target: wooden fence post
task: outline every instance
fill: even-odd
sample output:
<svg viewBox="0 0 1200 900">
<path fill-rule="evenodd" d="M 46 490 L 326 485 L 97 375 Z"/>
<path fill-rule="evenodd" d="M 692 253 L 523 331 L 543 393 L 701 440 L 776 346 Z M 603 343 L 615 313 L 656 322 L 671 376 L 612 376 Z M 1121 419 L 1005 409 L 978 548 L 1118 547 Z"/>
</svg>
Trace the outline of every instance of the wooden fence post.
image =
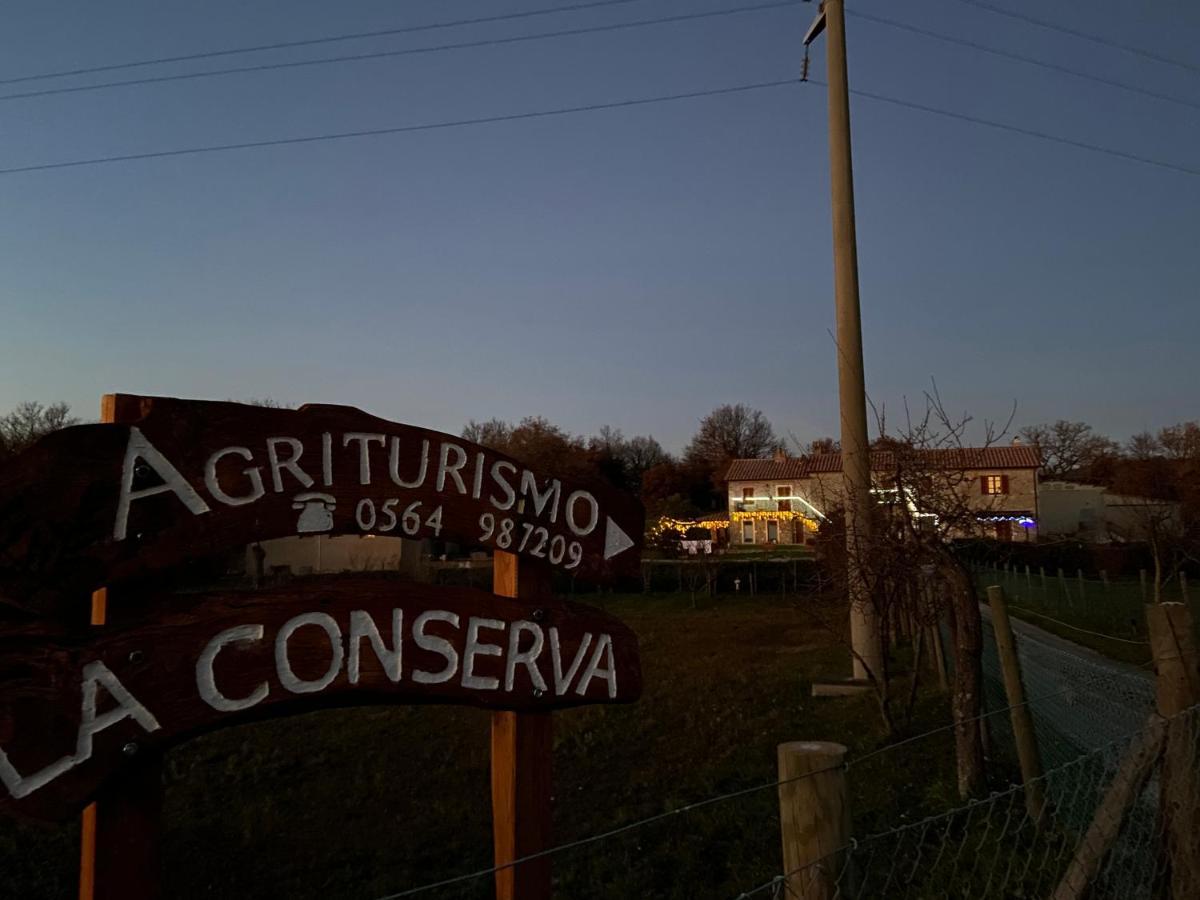
<svg viewBox="0 0 1200 900">
<path fill-rule="evenodd" d="M 1195 739 L 1197 711 L 1186 712 L 1200 702 L 1200 653 L 1189 608 L 1183 603 L 1161 603 L 1146 606 L 1146 615 L 1156 674 L 1156 703 L 1159 714 L 1168 720 L 1160 790 L 1160 810 L 1163 822 L 1170 868 L 1171 897 L 1176 900 L 1200 896 L 1200 844 L 1196 830 L 1200 825 L 1200 770 Z"/>
<path fill-rule="evenodd" d="M 778 745 L 779 800 L 786 896 L 800 900 L 830 900 L 839 895 L 838 886 L 844 855 L 841 851 L 848 845 L 851 834 L 851 822 L 844 761 L 847 748 L 840 744 L 825 742 L 791 742 Z"/>
<path fill-rule="evenodd" d="M 1039 566 L 1039 571 L 1041 584 L 1041 588 L 1043 593 L 1043 600 L 1045 599 L 1044 596 L 1047 586 L 1046 579 L 1046 575 L 1044 566 Z"/>
<path fill-rule="evenodd" d="M 1139 575 L 1141 594 L 1141 599 L 1143 604 L 1147 604 L 1147 573 L 1145 569 L 1139 569 Z"/>
<path fill-rule="evenodd" d="M 1107 592 L 1110 587 L 1110 584 L 1107 571 L 1103 569 L 1101 569 L 1099 574 L 1105 591 Z"/>
<path fill-rule="evenodd" d="M 1128 811 L 1133 807 L 1160 754 L 1164 740 L 1163 720 L 1152 715 L 1143 732 L 1136 737 L 1120 764 L 1114 777 L 1101 799 L 1091 822 L 1080 840 L 1064 875 L 1050 900 L 1079 900 L 1086 896 L 1091 883 L 1100 870 L 1107 854 L 1116 840 Z"/>
<path fill-rule="evenodd" d="M 1032 589 L 1031 572 L 1030 567 L 1027 563 L 1024 568 L 1026 584 L 1027 589 Z"/>
<path fill-rule="evenodd" d="M 1082 603 L 1085 599 L 1085 585 L 1083 571 L 1080 567 L 1077 571 L 1077 578 L 1079 590 L 1079 598 Z"/>
<path fill-rule="evenodd" d="M 1064 600 L 1068 606 L 1071 605 L 1069 591 L 1063 568 L 1059 567 L 1057 571 L 1059 583 L 1063 593 Z"/>
<path fill-rule="evenodd" d="M 547 849 L 550 845 L 553 747 L 551 714 L 502 711 L 491 714 L 491 782 L 495 866 L 503 866 L 525 856 Z M 539 597 L 550 598 L 549 571 L 518 559 L 516 554 L 495 550 L 493 561 L 494 594 L 533 600 Z M 551 893 L 551 870 L 548 856 L 498 870 L 495 876 L 495 895 L 498 900 L 549 900 Z"/>
<path fill-rule="evenodd" d="M 1023 781 L 1025 788 L 1025 802 L 1028 813 L 1036 821 L 1040 820 L 1044 807 L 1044 791 L 1040 778 L 1043 773 L 1032 713 L 1026 701 L 1019 659 L 1002 587 L 989 585 L 987 592 L 997 647 Z"/>
<path fill-rule="evenodd" d="M 161 760 L 148 758 L 120 781 L 112 792 L 85 807 L 81 821 L 79 899 L 84 900 L 153 900 L 161 896 L 161 814 L 163 795 Z M 141 413 L 137 398 L 107 393 L 101 400 L 100 419 L 101 423 L 130 423 L 138 420 Z M 120 617 L 120 610 L 111 616 L 108 588 L 99 588 L 92 596 L 90 623 L 93 627 L 101 627 Z M 137 752 L 137 744 L 131 744 L 132 751 Z"/>
</svg>

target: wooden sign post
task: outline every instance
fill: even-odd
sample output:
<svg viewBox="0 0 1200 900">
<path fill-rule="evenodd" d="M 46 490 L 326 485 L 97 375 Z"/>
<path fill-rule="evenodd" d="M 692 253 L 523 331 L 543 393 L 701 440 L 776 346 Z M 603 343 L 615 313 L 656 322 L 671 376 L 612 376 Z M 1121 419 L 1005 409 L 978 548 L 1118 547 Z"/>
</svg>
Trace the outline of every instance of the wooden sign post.
<svg viewBox="0 0 1200 900">
<path fill-rule="evenodd" d="M 499 868 L 495 880 L 496 900 L 549 900 L 551 893 L 550 859 L 545 857 L 516 865 L 509 865 L 516 860 L 550 847 L 552 823 L 553 739 L 551 713 L 500 711 L 492 714 L 491 733 L 491 780 L 493 819 L 494 862 Z M 522 562 L 516 555 L 500 551 L 493 555 L 493 593 L 530 602 L 551 601 L 548 571 Z"/>
<path fill-rule="evenodd" d="M 161 765 L 157 759 L 144 761 L 118 792 L 100 802 L 90 802 L 81 814 L 79 900 L 153 900 L 161 895 L 161 874 L 160 843 L 163 790 Z M 129 398 L 109 393 L 101 398 L 100 423 L 136 422 L 139 412 Z M 92 593 L 90 624 L 98 629 L 106 626 L 109 616 L 108 587 L 100 587 Z"/>
<path fill-rule="evenodd" d="M 637 501 L 603 487 L 549 479 L 498 453 L 451 436 L 381 420 L 349 407 L 314 406 L 295 411 L 111 394 L 102 401 L 102 425 L 64 428 L 0 469 L 0 601 L 29 615 L 27 622 L 0 632 L 0 667 L 11 674 L 0 687 L 0 808 L 55 822 L 82 813 L 80 900 L 152 900 L 161 896 L 159 845 L 162 781 L 159 761 L 164 750 L 205 730 L 316 708 L 374 703 L 458 703 L 490 708 L 496 885 L 498 900 L 549 900 L 550 859 L 516 862 L 550 847 L 553 758 L 551 710 L 584 704 L 633 702 L 642 689 L 636 636 L 601 610 L 555 599 L 549 581 L 555 569 L 599 581 L 637 572 L 644 514 Z M 270 538 L 327 534 L 388 534 L 489 547 L 495 556 L 493 593 L 364 576 L 306 579 L 268 590 L 155 595 L 164 576 L 190 560 L 221 554 Z M 92 591 L 90 628 L 80 631 L 78 597 Z"/>
</svg>

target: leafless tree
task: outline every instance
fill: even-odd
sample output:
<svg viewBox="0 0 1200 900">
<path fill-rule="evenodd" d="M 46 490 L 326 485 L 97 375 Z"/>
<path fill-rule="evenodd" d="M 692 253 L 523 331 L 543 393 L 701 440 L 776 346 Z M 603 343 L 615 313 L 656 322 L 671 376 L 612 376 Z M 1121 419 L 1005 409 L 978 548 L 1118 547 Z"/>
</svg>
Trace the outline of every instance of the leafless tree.
<svg viewBox="0 0 1200 900">
<path fill-rule="evenodd" d="M 968 447 L 965 435 L 974 422 L 967 416 L 956 418 L 948 414 L 935 387 L 925 398 L 923 411 L 915 418 L 907 408 L 904 427 L 888 435 L 882 414 L 876 414 L 883 439 L 872 453 L 872 501 L 870 534 L 846 549 L 842 514 L 833 513 L 822 529 L 821 547 L 828 553 L 844 555 L 829 568 L 837 576 L 846 572 L 850 553 L 868 583 L 869 597 L 890 649 L 905 630 L 914 641 L 914 678 L 918 677 L 921 652 L 929 653 L 928 638 L 943 619 L 949 621 L 955 670 L 951 707 L 956 743 L 959 793 L 964 797 L 978 794 L 984 787 L 984 760 L 978 725 L 982 693 L 982 621 L 975 581 L 968 563 L 955 549 L 955 539 L 978 536 L 995 498 L 979 495 L 976 471 L 983 467 L 978 452 L 1001 441 L 1010 424 L 983 423 L 983 443 Z M 884 653 L 884 671 L 869 673 L 885 726 L 893 728 L 895 719 L 890 653 Z M 844 510 L 845 498 L 836 479 L 833 489 Z M 910 711 L 914 692 L 910 689 L 906 714 Z"/>
<path fill-rule="evenodd" d="M 1107 437 L 1095 433 L 1090 425 L 1060 419 L 1052 424 L 1027 425 L 1018 432 L 1019 437 L 1033 446 L 1041 456 L 1043 477 L 1048 480 L 1068 480 L 1086 477 L 1090 469 L 1104 458 L 1119 455 L 1120 447 Z"/>
<path fill-rule="evenodd" d="M 762 412 L 739 403 L 734 405 L 724 405 L 715 409 L 701 421 L 700 426 L 685 451 L 685 459 L 695 462 L 703 462 L 716 469 L 731 459 L 765 457 L 783 446 L 775 434 L 773 427 Z"/>
<path fill-rule="evenodd" d="M 78 423 L 79 419 L 70 415 L 69 405 L 61 402 L 44 405 L 35 401 L 24 401 L 8 413 L 0 417 L 0 459 L 21 452 L 46 434 Z"/>
<path fill-rule="evenodd" d="M 497 418 L 481 422 L 470 420 L 462 431 L 462 437 L 467 440 L 493 449 L 504 450 L 511 440 L 513 428 L 510 424 Z"/>
</svg>

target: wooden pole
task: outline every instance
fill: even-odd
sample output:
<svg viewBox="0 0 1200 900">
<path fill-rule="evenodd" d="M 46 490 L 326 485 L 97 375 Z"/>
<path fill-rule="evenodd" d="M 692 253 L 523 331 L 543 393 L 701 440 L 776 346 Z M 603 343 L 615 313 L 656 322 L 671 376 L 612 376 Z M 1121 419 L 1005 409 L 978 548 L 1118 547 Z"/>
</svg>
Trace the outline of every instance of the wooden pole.
<svg viewBox="0 0 1200 900">
<path fill-rule="evenodd" d="M 1200 764 L 1196 749 L 1197 713 L 1191 709 L 1200 702 L 1200 653 L 1189 608 L 1180 602 L 1147 605 L 1146 614 L 1156 674 L 1156 704 L 1159 714 L 1168 720 L 1160 790 L 1160 807 L 1168 852 L 1172 900 L 1200 897 L 1200 794 Z"/>
<path fill-rule="evenodd" d="M 1031 572 L 1030 567 L 1027 563 L 1024 568 L 1026 584 L 1027 589 L 1032 589 Z"/>
<path fill-rule="evenodd" d="M 1026 810 L 1035 821 L 1040 821 L 1045 803 L 1043 784 L 1040 780 L 1043 771 L 1031 710 L 1026 702 L 1019 658 L 1002 587 L 990 586 L 987 590 L 988 599 L 1010 715 L 1025 792 Z"/>
<path fill-rule="evenodd" d="M 161 860 L 159 856 L 163 791 L 161 761 L 151 758 L 131 770 L 129 775 L 118 783 L 113 792 L 84 808 L 81 821 L 79 900 L 155 900 L 161 896 Z M 129 423 L 141 418 L 138 398 L 125 395 L 108 394 L 101 397 L 100 418 L 101 423 Z M 109 624 L 112 617 L 108 588 L 100 588 L 92 594 L 90 624 L 97 629 Z M 138 748 L 130 744 L 136 754 Z"/>
<path fill-rule="evenodd" d="M 849 96 L 844 8 L 843 0 L 827 0 L 822 6 L 827 34 L 827 66 L 831 194 L 833 238 L 836 336 L 845 512 L 850 629 L 854 677 L 862 679 L 883 670 L 883 656 L 881 618 L 870 595 L 865 556 L 870 546 L 871 514 L 875 499 L 871 496 L 870 449 L 867 421 L 853 183 Z"/>
<path fill-rule="evenodd" d="M 520 713 L 504 711 L 493 713 L 491 727 L 491 764 L 494 852 L 495 866 L 505 866 L 515 860 L 546 849 L 550 846 L 553 747 L 551 713 Z M 550 598 L 549 571 L 519 560 L 517 555 L 497 550 L 493 561 L 493 592 L 501 596 L 527 598 L 534 603 L 540 597 Z M 549 900 L 551 893 L 551 870 L 548 856 L 498 870 L 495 877 L 496 900 Z"/>
<path fill-rule="evenodd" d="M 1044 566 L 1039 566 L 1039 571 L 1041 584 L 1041 588 L 1043 593 L 1043 600 L 1045 599 L 1044 596 L 1047 586 L 1046 579 L 1046 575 Z"/>
<path fill-rule="evenodd" d="M 1109 850 L 1116 839 L 1126 814 L 1136 801 L 1163 746 L 1165 731 L 1162 720 L 1152 716 L 1144 731 L 1135 740 L 1103 797 L 1092 821 L 1078 845 L 1067 870 L 1050 900 L 1080 900 L 1087 895 L 1088 888 L 1100 869 Z"/>
<path fill-rule="evenodd" d="M 1080 567 L 1077 571 L 1077 579 L 1079 590 L 1079 598 L 1082 603 L 1085 599 L 1085 586 L 1083 570 Z"/>
<path fill-rule="evenodd" d="M 844 763 L 847 748 L 840 744 L 825 742 L 791 742 L 778 745 L 779 796 L 784 872 L 787 884 L 787 896 L 799 900 L 831 900 L 837 896 L 843 858 L 842 850 L 849 844 L 851 829 L 849 802 Z"/>
</svg>

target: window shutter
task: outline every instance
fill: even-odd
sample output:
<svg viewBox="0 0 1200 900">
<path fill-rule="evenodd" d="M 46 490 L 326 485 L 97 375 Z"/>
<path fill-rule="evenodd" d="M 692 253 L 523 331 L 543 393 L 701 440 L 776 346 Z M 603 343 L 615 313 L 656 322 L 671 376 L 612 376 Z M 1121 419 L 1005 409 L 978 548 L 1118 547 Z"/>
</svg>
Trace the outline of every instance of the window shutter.
<svg viewBox="0 0 1200 900">
<path fill-rule="evenodd" d="M 1001 493 L 1007 495 L 1009 492 L 1009 479 L 1006 474 L 1001 476 Z"/>
<path fill-rule="evenodd" d="M 988 475 L 984 475 L 980 477 L 980 482 L 981 494 L 987 495 L 988 491 Z"/>
</svg>

